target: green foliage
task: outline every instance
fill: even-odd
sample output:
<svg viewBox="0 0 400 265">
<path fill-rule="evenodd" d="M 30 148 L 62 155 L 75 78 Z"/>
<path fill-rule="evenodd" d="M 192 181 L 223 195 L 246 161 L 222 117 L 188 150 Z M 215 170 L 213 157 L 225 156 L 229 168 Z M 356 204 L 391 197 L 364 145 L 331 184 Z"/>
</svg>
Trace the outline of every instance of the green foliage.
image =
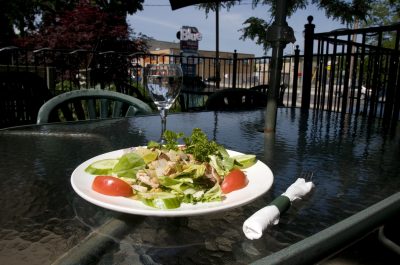
<svg viewBox="0 0 400 265">
<path fill-rule="evenodd" d="M 218 6 L 217 2 L 212 2 L 208 3 L 199 4 L 197 9 L 204 9 L 206 13 L 207 16 L 209 12 L 217 11 L 216 10 Z M 240 4 L 241 0 L 234 0 L 230 1 L 223 1 L 219 3 L 219 8 L 227 8 L 227 10 L 233 6 L 237 4 Z"/>
<path fill-rule="evenodd" d="M 266 51 L 270 48 L 270 43 L 266 42 L 266 30 L 270 25 L 269 23 L 262 19 L 255 17 L 251 17 L 242 23 L 248 26 L 246 27 L 241 30 L 243 33 L 240 39 L 245 40 L 248 38 L 256 42 L 257 45 L 262 45 L 265 52 Z"/>
<path fill-rule="evenodd" d="M 76 41 L 78 43 L 84 39 L 88 39 L 92 41 L 103 34 L 110 38 L 123 37 L 120 33 L 124 31 L 127 37 L 130 33 L 126 21 L 126 15 L 135 13 L 139 10 L 143 10 L 143 4 L 144 0 L 136 0 L 122 1 L 116 0 L 104 1 L 100 0 L 84 1 L 48 0 L 15 0 L 11 1 L 1 1 L 2 11 L 0 15 L 0 46 L 15 45 L 12 40 L 16 38 L 19 42 L 15 44 L 27 44 L 28 39 L 19 39 L 22 37 L 30 37 L 31 41 L 39 42 L 44 38 L 43 42 L 40 46 L 55 47 L 64 45 L 71 45 L 76 43 L 68 44 L 75 39 L 69 38 L 67 43 L 62 41 L 61 37 L 66 34 L 72 34 L 77 31 L 83 31 Z M 18 31 L 13 31 L 15 27 Z"/>
<path fill-rule="evenodd" d="M 400 21 L 400 3 L 393 0 L 376 0 L 372 5 L 372 9 L 369 15 L 363 24 L 363 27 L 380 26 L 389 25 L 397 23 Z M 386 48 L 394 48 L 396 39 L 396 32 L 384 32 L 382 43 L 382 46 Z M 378 41 L 377 36 L 368 42 L 371 44 L 376 44 Z"/>
<path fill-rule="evenodd" d="M 371 4 L 373 1 L 358 0 L 346 1 L 337 0 L 335 1 L 329 1 L 321 0 L 319 1 L 315 0 L 311 1 L 316 4 L 320 9 L 324 9 L 326 14 L 328 18 L 332 18 L 338 20 L 342 23 L 350 25 L 355 21 L 360 20 L 365 20 L 367 16 L 371 9 Z"/>
<path fill-rule="evenodd" d="M 24 38 L 20 38 L 16 43 L 20 46 L 34 48 L 46 47 L 60 49 L 93 49 L 100 40 L 108 39 L 127 40 L 129 36 L 128 27 L 124 17 L 108 13 L 96 6 L 92 6 L 88 4 L 79 4 L 74 9 L 62 11 L 54 14 L 52 20 L 48 19 L 44 19 L 38 31 Z"/>
<path fill-rule="evenodd" d="M 287 16 L 289 17 L 295 13 L 298 9 L 305 9 L 311 4 L 315 5 L 320 9 L 324 10 L 327 17 L 332 18 L 346 24 L 351 25 L 354 21 L 365 20 L 368 16 L 371 9 L 371 3 L 375 2 L 375 0 L 370 1 L 358 0 L 347 1 L 339 0 L 333 0 L 329 1 L 325 0 L 287 0 Z M 262 45 L 266 54 L 271 45 L 267 40 L 266 32 L 273 22 L 276 14 L 276 0 L 252 0 L 252 7 L 256 8 L 260 6 L 266 6 L 266 19 L 254 17 L 247 18 L 243 23 L 244 27 L 241 30 L 243 34 L 240 39 L 244 40 L 249 39 L 255 41 L 257 45 Z M 207 15 L 211 11 L 215 11 L 217 7 L 215 3 L 198 5 L 200 9 L 204 9 Z M 220 3 L 220 7 L 229 9 L 235 5 L 240 5 L 241 1 L 224 1 Z M 395 3 L 397 0 L 386 0 Z M 396 5 L 400 10 L 400 3 Z"/>
<path fill-rule="evenodd" d="M 58 94 L 69 91 L 79 89 L 79 88 L 73 81 L 69 80 L 62 80 L 62 81 L 57 83 L 55 87 L 56 94 Z"/>
<path fill-rule="evenodd" d="M 16 0 L 11 1 L 9 0 L 1 0 L 0 4 L 1 8 L 0 17 L 0 47 L 5 46 L 10 44 L 12 39 L 15 37 L 16 33 L 14 29 L 15 27 L 21 36 L 27 35 L 25 34 L 36 29 L 35 21 L 35 17 L 38 13 L 36 6 L 34 1 Z"/>
<path fill-rule="evenodd" d="M 178 133 L 168 130 L 166 130 L 163 135 L 164 139 L 166 143 L 165 145 L 166 149 L 171 150 L 178 150 L 178 139 L 182 138 L 184 135 L 182 132 Z"/>
<path fill-rule="evenodd" d="M 185 152 L 191 154 L 193 154 L 196 159 L 197 160 L 201 162 L 206 162 L 210 161 L 209 155 L 216 154 L 219 150 L 219 145 L 214 141 L 210 141 L 205 133 L 199 128 L 194 128 L 192 132 L 191 136 L 182 138 L 184 140 L 186 147 Z"/>
</svg>

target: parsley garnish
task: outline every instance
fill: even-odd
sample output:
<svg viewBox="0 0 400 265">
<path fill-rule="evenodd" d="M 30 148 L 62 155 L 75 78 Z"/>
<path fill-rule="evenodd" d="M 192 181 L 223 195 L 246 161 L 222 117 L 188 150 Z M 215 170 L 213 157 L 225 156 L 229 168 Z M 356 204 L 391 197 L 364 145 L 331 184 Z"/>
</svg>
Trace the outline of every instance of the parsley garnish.
<svg viewBox="0 0 400 265">
<path fill-rule="evenodd" d="M 192 133 L 189 137 L 185 137 L 183 133 L 176 133 L 172 131 L 166 130 L 163 135 L 165 142 L 164 146 L 162 148 L 169 150 L 178 150 L 178 140 L 182 138 L 184 142 L 186 147 L 184 150 L 185 153 L 194 155 L 195 159 L 201 162 L 209 162 L 210 160 L 209 155 L 217 155 L 221 157 L 222 155 L 220 151 L 221 146 L 214 141 L 210 141 L 207 137 L 205 133 L 199 128 L 194 128 Z M 148 147 L 156 147 L 157 143 L 153 143 L 148 145 Z"/>
<path fill-rule="evenodd" d="M 186 146 L 185 153 L 193 154 L 196 159 L 197 160 L 201 162 L 209 162 L 210 160 L 209 155 L 214 154 L 218 151 L 219 147 L 219 145 L 214 141 L 209 141 L 209 140 L 206 135 L 201 129 L 197 128 L 194 128 L 190 137 L 184 137 L 183 139 L 184 141 Z"/>
<path fill-rule="evenodd" d="M 172 131 L 168 130 L 166 130 L 163 135 L 165 142 L 165 148 L 169 150 L 178 150 L 178 139 L 182 138 L 185 135 L 182 133 L 176 133 Z"/>
</svg>

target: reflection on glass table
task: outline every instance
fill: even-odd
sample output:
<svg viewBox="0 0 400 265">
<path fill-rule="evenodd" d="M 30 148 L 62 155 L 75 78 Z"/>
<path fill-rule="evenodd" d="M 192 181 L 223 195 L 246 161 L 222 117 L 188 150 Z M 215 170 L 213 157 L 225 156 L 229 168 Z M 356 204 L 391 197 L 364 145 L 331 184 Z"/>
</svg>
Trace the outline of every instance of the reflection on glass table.
<svg viewBox="0 0 400 265">
<path fill-rule="evenodd" d="M 313 112 L 302 113 L 299 109 L 278 109 L 276 135 L 263 134 L 264 110 L 233 112 L 206 112 L 173 114 L 169 115 L 169 129 L 187 134 L 195 127 L 201 128 L 208 136 L 232 150 L 255 155 L 273 171 L 274 183 L 269 191 L 249 204 L 217 213 L 185 217 L 151 217 L 122 214 L 101 208 L 82 199 L 74 192 L 70 184 L 71 172 L 83 162 L 99 154 L 134 146 L 145 145 L 148 141 L 159 137 L 159 117 L 154 115 L 129 118 L 64 124 L 39 125 L 0 130 L 0 154 L 2 158 L 0 178 L 0 199 L 3 206 L 0 210 L 0 264 L 60 264 L 67 261 L 78 261 L 82 264 L 152 264 L 248 264 L 264 258 L 292 246 L 397 193 L 400 187 L 399 136 L 394 133 L 383 133 L 380 121 L 369 122 L 361 117 L 337 115 L 333 113 Z M 303 170 L 313 170 L 315 189 L 301 201 L 295 203 L 280 219 L 280 223 L 272 227 L 258 240 L 247 240 L 242 231 L 243 223 L 249 216 L 281 194 Z"/>
</svg>

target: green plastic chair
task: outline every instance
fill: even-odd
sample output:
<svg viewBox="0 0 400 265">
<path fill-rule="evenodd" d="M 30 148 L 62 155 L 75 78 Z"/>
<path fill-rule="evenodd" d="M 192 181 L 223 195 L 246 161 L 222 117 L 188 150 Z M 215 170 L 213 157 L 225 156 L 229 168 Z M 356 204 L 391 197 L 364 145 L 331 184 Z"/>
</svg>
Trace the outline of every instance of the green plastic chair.
<svg viewBox="0 0 400 265">
<path fill-rule="evenodd" d="M 148 114 L 152 112 L 152 110 L 148 104 L 138 99 L 128 95 L 117 92 L 97 89 L 84 89 L 80 90 L 75 90 L 58 95 L 54 97 L 42 105 L 38 112 L 37 120 L 37 124 L 65 121 L 89 120 L 135 116 L 139 114 Z"/>
</svg>

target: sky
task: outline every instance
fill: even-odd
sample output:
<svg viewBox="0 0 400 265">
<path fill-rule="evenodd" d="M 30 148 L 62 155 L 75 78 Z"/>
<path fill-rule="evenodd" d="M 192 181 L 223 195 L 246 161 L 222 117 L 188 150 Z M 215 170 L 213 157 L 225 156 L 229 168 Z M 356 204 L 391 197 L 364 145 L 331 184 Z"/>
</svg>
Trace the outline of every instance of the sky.
<svg viewBox="0 0 400 265">
<path fill-rule="evenodd" d="M 215 12 L 210 12 L 207 17 L 204 10 L 200 10 L 195 6 L 187 7 L 172 11 L 168 0 L 145 0 L 143 10 L 127 17 L 127 22 L 136 33 L 142 33 L 157 40 L 175 42 L 179 42 L 175 35 L 183 25 L 196 27 L 202 35 L 202 39 L 199 43 L 199 49 L 202 50 L 214 51 L 216 47 L 216 33 Z M 254 10 L 251 5 L 251 0 L 242 0 L 241 4 L 232 8 L 228 12 L 226 9 L 222 9 L 219 14 L 219 51 L 232 52 L 235 50 L 240 53 L 248 53 L 257 56 L 263 56 L 264 52 L 261 46 L 249 39 L 245 41 L 239 39 L 242 34 L 239 30 L 244 27 L 243 22 L 248 18 L 252 16 L 259 17 L 268 21 L 270 18 L 266 6 L 259 6 Z M 310 15 L 314 16 L 315 32 L 324 32 L 347 27 L 337 21 L 326 18 L 324 10 L 319 10 L 314 6 L 310 6 L 304 10 L 299 10 L 291 17 L 287 19 L 288 25 L 293 28 L 296 39 L 296 43 L 287 45 L 283 54 L 292 54 L 294 49 L 295 45 L 299 45 L 300 50 L 303 51 L 303 35 L 304 25 L 308 23 L 306 18 Z"/>
</svg>

